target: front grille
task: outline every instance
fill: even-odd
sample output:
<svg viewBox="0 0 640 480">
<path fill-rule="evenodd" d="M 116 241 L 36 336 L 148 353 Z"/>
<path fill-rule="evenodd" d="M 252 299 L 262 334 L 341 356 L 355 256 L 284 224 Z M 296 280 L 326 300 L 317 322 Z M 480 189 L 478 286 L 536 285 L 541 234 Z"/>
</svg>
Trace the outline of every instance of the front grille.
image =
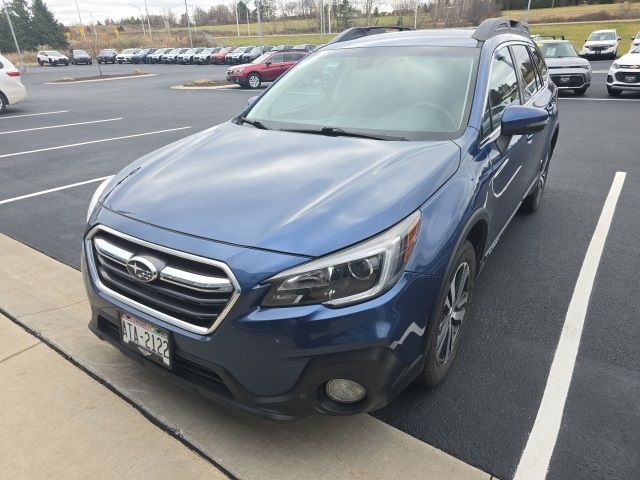
<svg viewBox="0 0 640 480">
<path fill-rule="evenodd" d="M 580 75 L 551 75 L 552 81 L 559 87 L 582 87 L 584 84 L 584 77 Z M 568 79 L 567 81 L 563 81 L 562 79 Z"/>
<path fill-rule="evenodd" d="M 616 80 L 620 82 L 629 83 L 639 83 L 640 81 L 640 74 L 631 73 L 617 72 L 615 75 Z"/>
<path fill-rule="evenodd" d="M 93 269 L 98 280 L 107 293 L 114 292 L 136 306 L 146 307 L 150 314 L 155 315 L 168 322 L 199 333 L 208 333 L 217 327 L 233 304 L 239 293 L 239 288 L 228 267 L 218 262 L 193 256 L 151 244 L 100 227 L 90 234 L 87 246 L 90 250 Z M 136 270 L 127 267 L 127 262 L 141 258 L 150 261 L 156 270 L 155 278 L 150 281 L 144 281 L 134 274 Z"/>
</svg>

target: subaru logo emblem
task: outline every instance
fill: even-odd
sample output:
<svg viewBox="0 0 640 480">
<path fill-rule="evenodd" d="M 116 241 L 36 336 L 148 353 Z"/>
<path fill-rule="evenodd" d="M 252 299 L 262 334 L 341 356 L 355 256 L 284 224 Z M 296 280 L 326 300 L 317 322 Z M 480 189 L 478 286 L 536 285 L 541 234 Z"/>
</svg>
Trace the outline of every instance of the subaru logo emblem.
<svg viewBox="0 0 640 480">
<path fill-rule="evenodd" d="M 150 282 L 156 279 L 158 275 L 158 270 L 152 262 L 146 258 L 141 256 L 135 256 L 128 260 L 126 266 L 128 272 L 137 279 L 143 282 Z"/>
</svg>

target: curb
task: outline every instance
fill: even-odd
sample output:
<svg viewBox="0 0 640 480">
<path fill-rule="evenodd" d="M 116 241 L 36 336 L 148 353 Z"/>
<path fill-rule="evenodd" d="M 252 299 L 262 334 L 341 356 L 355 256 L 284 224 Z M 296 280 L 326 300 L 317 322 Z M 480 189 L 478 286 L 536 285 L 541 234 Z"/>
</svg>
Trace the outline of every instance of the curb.
<svg viewBox="0 0 640 480">
<path fill-rule="evenodd" d="M 81 83 L 88 83 L 109 81 L 116 80 L 123 80 L 156 76 L 159 74 L 155 73 L 147 73 L 149 74 L 133 75 L 129 76 L 113 77 L 102 79 L 77 80 L 72 81 L 58 82 L 45 82 L 44 85 L 63 85 Z"/>
</svg>

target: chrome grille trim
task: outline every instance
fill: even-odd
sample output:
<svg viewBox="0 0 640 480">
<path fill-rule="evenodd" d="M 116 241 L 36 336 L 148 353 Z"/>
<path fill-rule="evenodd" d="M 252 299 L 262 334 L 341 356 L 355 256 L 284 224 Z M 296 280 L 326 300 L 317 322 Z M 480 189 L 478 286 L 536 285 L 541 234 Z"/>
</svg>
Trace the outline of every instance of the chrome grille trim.
<svg viewBox="0 0 640 480">
<path fill-rule="evenodd" d="M 208 335 L 215 331 L 226 317 L 240 296 L 241 290 L 240 286 L 228 265 L 222 262 L 176 250 L 139 239 L 102 225 L 98 225 L 87 234 L 84 241 L 85 254 L 87 259 L 87 266 L 92 280 L 99 290 L 123 303 L 185 330 L 202 335 Z M 109 288 L 102 283 L 98 274 L 96 258 L 94 258 L 94 247 L 99 254 L 111 260 L 124 265 L 134 254 L 98 237 L 94 243 L 93 238 L 101 231 L 123 239 L 135 244 L 192 261 L 219 268 L 227 275 L 227 279 L 188 272 L 171 267 L 165 267 L 161 273 L 165 275 L 164 281 L 195 290 L 216 293 L 232 293 L 225 307 L 209 327 L 202 327 L 179 319 L 131 299 Z"/>
</svg>

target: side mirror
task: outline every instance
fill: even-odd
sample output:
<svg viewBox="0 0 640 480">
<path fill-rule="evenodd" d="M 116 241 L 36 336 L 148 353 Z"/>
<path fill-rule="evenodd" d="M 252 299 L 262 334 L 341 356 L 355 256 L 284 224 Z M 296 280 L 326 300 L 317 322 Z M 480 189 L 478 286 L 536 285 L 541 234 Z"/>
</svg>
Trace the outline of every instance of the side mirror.
<svg viewBox="0 0 640 480">
<path fill-rule="evenodd" d="M 622 39 L 619 35 L 618 37 L 618 41 L 622 40 Z"/>
<path fill-rule="evenodd" d="M 269 61 L 267 62 L 265 62 L 265 66 L 268 67 L 273 63 Z"/>
<path fill-rule="evenodd" d="M 505 136 L 520 135 L 526 135 L 535 133 L 543 130 L 548 123 L 549 119 L 549 115 L 546 110 L 534 107 L 515 105 L 511 105 L 504 110 L 501 125 L 501 134 Z"/>
<path fill-rule="evenodd" d="M 250 98 L 249 99 L 247 103 L 247 106 L 251 106 L 258 98 L 258 96 L 254 96 Z"/>
</svg>

